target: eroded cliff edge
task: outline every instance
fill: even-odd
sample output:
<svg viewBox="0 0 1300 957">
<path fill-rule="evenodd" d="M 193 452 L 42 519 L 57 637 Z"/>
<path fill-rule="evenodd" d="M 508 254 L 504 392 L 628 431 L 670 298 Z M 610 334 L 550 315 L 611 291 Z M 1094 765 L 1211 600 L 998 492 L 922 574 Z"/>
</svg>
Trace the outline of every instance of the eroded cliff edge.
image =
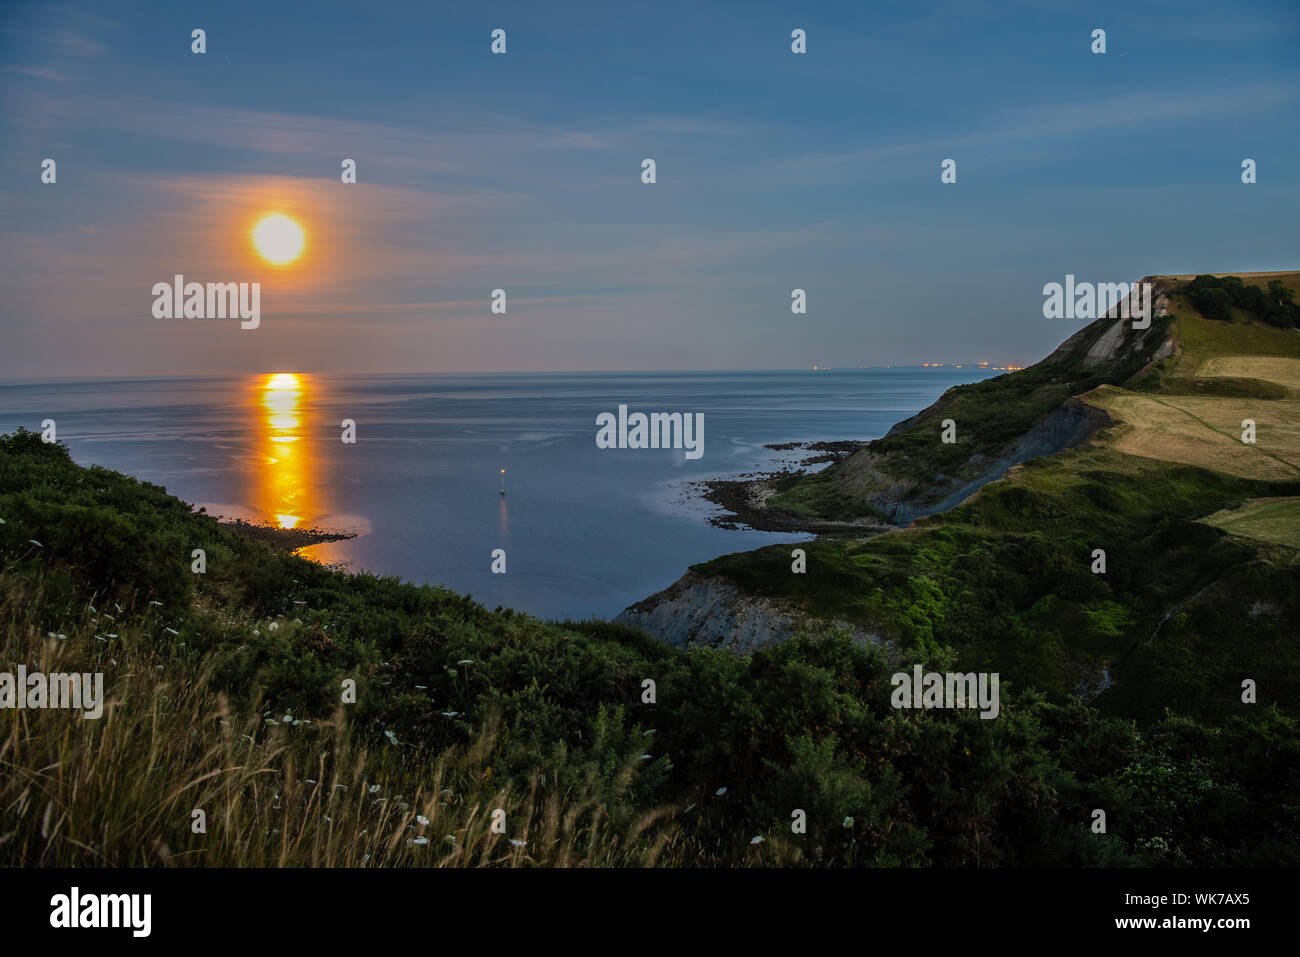
<svg viewBox="0 0 1300 957">
<path fill-rule="evenodd" d="M 776 530 L 804 530 L 825 535 L 876 535 L 955 508 L 1020 464 L 1084 444 L 1110 421 L 1107 413 L 1077 398 L 1101 385 L 1128 383 L 1177 351 L 1169 317 L 1178 282 L 1166 277 L 1144 277 L 1152 288 L 1149 324 L 1132 320 L 1133 295 L 1066 339 L 1051 355 L 1026 369 L 951 389 L 921 412 L 896 424 L 885 436 L 868 443 L 843 460 L 813 474 L 770 476 L 713 485 L 713 499 L 734 511 L 734 518 L 754 527 Z M 732 579 L 708 573 L 704 566 L 695 566 L 673 585 L 625 609 L 614 620 L 643 629 L 674 646 L 703 645 L 749 654 L 766 644 L 783 641 L 805 628 L 839 627 L 861 641 L 887 645 L 882 630 L 867 622 L 811 613 L 804 603 L 742 589 Z M 945 445 L 938 440 L 944 419 L 957 423 L 957 442 Z"/>
</svg>

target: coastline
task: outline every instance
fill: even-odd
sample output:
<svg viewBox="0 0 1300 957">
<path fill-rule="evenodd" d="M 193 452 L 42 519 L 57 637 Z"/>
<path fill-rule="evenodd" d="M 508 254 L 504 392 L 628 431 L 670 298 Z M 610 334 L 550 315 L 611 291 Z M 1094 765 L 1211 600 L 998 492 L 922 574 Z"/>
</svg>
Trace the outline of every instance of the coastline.
<svg viewBox="0 0 1300 957">
<path fill-rule="evenodd" d="M 278 550 L 292 553 L 307 546 L 355 538 L 358 533 L 333 531 L 319 528 L 296 528 L 288 529 L 266 523 L 254 523 L 241 519 L 226 520 L 222 519 L 219 524 L 251 540 L 267 543 Z"/>
<path fill-rule="evenodd" d="M 866 440 L 769 443 L 763 447 L 776 452 L 798 452 L 793 466 L 776 470 L 739 473 L 730 478 L 697 480 L 687 484 L 693 493 L 724 511 L 706 520 L 715 527 L 734 530 L 744 527 L 763 532 L 799 532 L 830 536 L 852 536 L 884 532 L 898 526 L 871 516 L 845 521 L 816 519 L 769 507 L 767 501 L 780 491 L 781 485 L 815 473 L 823 466 L 840 462 L 867 445 Z"/>
</svg>

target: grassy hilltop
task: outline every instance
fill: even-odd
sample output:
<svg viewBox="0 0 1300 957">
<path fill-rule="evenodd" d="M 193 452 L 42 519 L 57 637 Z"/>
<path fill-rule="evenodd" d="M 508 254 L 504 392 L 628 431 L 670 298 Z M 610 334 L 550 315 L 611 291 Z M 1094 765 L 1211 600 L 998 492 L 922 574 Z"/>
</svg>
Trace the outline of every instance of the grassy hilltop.
<svg viewBox="0 0 1300 957">
<path fill-rule="evenodd" d="M 1061 451 L 1017 464 L 959 506 L 875 538 L 813 542 L 806 576 L 790 575 L 788 547 L 731 555 L 694 568 L 699 575 L 724 577 L 751 593 L 781 599 L 814 616 L 858 623 L 906 651 L 953 656 L 964 667 L 995 670 L 1058 696 L 1081 694 L 1108 712 L 1155 719 L 1167 708 L 1216 720 L 1237 707 L 1241 680 L 1252 677 L 1282 701 L 1300 701 L 1300 568 L 1295 550 L 1300 533 L 1300 337 L 1292 297 L 1300 273 L 1252 278 L 1154 279 L 1166 311 L 1145 333 L 1129 333 L 1121 319 L 1101 319 L 1080 331 L 1047 360 L 1029 369 L 954 389 L 894 432 L 817 475 L 795 480 L 784 494 L 820 518 L 845 518 L 841 504 L 850 493 L 882 495 L 899 485 L 904 468 L 919 479 L 896 496 L 896 502 L 933 502 L 980 473 L 1065 410 L 1091 431 L 1066 436 Z M 939 422 L 956 420 L 958 443 L 942 445 Z M 1091 571 L 1095 548 L 1106 554 L 1105 574 Z M 1256 442 L 1242 442 L 1244 419 L 1255 421 Z"/>
<path fill-rule="evenodd" d="M 441 589 L 332 571 L 243 536 L 146 482 L 72 462 L 65 449 L 24 431 L 0 439 L 0 670 L 104 672 L 108 706 L 98 722 L 64 710 L 0 710 L 0 865 L 215 866 L 731 865 L 1239 865 L 1300 863 L 1300 740 L 1296 643 L 1300 596 L 1293 525 L 1300 478 L 1280 474 L 1295 400 L 1289 366 L 1237 360 L 1257 355 L 1293 360 L 1296 333 L 1231 309 L 1228 319 L 1204 319 L 1170 286 L 1171 312 L 1145 342 L 1156 351 L 1172 336 L 1176 350 L 1117 374 L 998 380 L 1039 403 L 1084 402 L 1113 421 L 1094 440 L 1022 465 L 960 507 L 874 539 L 812 542 L 807 575 L 790 575 L 788 547 L 729 556 L 696 568 L 809 610 L 809 633 L 744 657 L 712 648 L 674 649 L 634 629 L 603 622 L 544 622 Z M 900 663 L 1001 672 L 1001 716 L 983 721 L 972 711 L 895 711 L 889 677 Z M 831 613 L 878 628 L 888 644 L 869 648 L 815 622 Z M 1228 445 L 1244 407 L 1259 422 L 1258 461 Z M 986 461 L 942 461 L 959 482 L 1001 455 L 967 447 Z M 1011 419 L 964 431 L 1016 447 Z M 1155 399 L 1182 414 L 1161 425 L 1132 403 Z M 1259 704 L 1240 702 L 1242 677 L 1258 681 Z M 1089 572 L 1092 548 L 1107 550 L 1107 574 Z M 978 390 L 970 410 L 1011 405 Z M 1108 833 L 1091 833 L 1092 809 L 1107 810 Z M 207 573 L 190 572 L 192 549 L 206 550 Z M 356 703 L 342 702 L 343 681 L 356 681 Z M 791 831 L 793 812 L 806 813 L 807 833 Z M 504 834 L 490 828 L 494 810 L 505 811 Z M 194 810 L 204 811 L 207 832 L 195 833 Z"/>
<path fill-rule="evenodd" d="M 914 518 L 956 505 L 984 482 L 1000 477 L 1007 467 L 1087 438 L 1105 419 L 1096 409 L 1117 412 L 1093 392 L 1107 384 L 1143 395 L 1128 401 L 1134 422 L 1144 421 L 1160 410 L 1154 396 L 1191 395 L 1247 401 L 1300 398 L 1300 334 L 1295 328 L 1300 309 L 1292 300 L 1300 285 L 1300 273 L 1269 273 L 1250 279 L 1205 277 L 1189 282 L 1170 277 L 1146 277 L 1156 293 L 1150 329 L 1136 330 L 1115 311 L 1078 331 L 1050 356 L 1027 369 L 948 390 L 937 402 L 838 464 L 814 474 L 786 479 L 765 503 L 767 511 L 788 520 L 850 521 L 867 514 L 907 524 Z M 957 422 L 957 441 L 950 445 L 938 441 L 943 420 Z M 1275 442 L 1236 450 L 1245 457 L 1260 461 Z M 1266 406 L 1267 411 L 1285 416 L 1293 411 L 1292 406 Z M 1155 458 L 1169 458 L 1166 448 L 1151 448 Z M 1214 407 L 1230 419 L 1232 410 L 1224 403 Z M 1207 465 L 1198 458 L 1175 460 Z M 1202 315 L 1193 303 L 1206 309 L 1211 318 Z M 1232 455 L 1217 443 L 1219 455 Z"/>
</svg>

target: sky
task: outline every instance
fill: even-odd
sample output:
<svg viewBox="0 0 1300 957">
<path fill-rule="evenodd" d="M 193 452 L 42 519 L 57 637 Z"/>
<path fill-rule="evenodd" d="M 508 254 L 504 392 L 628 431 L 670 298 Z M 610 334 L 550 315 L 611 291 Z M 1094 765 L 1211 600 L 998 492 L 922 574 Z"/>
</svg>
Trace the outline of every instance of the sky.
<svg viewBox="0 0 1300 957">
<path fill-rule="evenodd" d="M 1159 273 L 1300 270 L 1300 3 L 1287 2 L 619 3 L 14 3 L 2 0 L 0 33 L 0 377 L 82 377 L 292 371 L 329 373 L 812 368 L 982 361 L 1023 366 L 1044 356 L 1083 323 L 1042 317 L 1043 285 L 1063 281 L 1124 282 Z M 152 287 L 179 274 L 194 282 L 260 282 L 261 322 L 155 319 Z M 261 260 L 249 239 L 253 224 L 274 211 L 295 218 L 307 235 L 302 257 L 280 268 Z M 807 314 L 791 313 L 792 289 L 806 290 Z M 1244 158 L 1256 160 L 1257 183 L 1240 182 Z M 495 288 L 506 290 L 506 315 L 490 311 Z M 357 183 L 340 181 L 345 158 L 356 160 Z M 793 29 L 805 30 L 807 53 L 791 52 Z M 940 182 L 943 160 L 956 161 L 956 183 Z M 656 183 L 641 182 L 644 158 L 656 160 Z M 506 30 L 506 54 L 490 52 L 496 28 Z M 205 30 L 206 53 L 191 52 L 193 29 Z M 56 182 L 41 182 L 44 159 L 56 160 Z M 1106 53 L 1091 52 L 1096 28 L 1106 30 Z"/>
</svg>

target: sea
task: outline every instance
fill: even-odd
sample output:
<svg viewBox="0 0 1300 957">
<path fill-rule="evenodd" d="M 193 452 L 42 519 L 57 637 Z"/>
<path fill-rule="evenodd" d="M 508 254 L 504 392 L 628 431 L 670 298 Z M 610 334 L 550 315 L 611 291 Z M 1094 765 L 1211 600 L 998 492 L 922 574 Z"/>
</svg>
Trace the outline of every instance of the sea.
<svg viewBox="0 0 1300 957">
<path fill-rule="evenodd" d="M 158 485 L 211 514 L 290 527 L 349 531 L 356 537 L 303 549 L 305 557 L 346 568 L 450 587 L 490 607 L 503 606 L 545 618 L 607 618 L 677 580 L 692 564 L 765 545 L 806 541 L 810 536 L 715 527 L 707 520 L 720 511 L 698 495 L 698 481 L 768 471 L 799 462 L 801 453 L 768 449 L 767 444 L 872 439 L 927 406 L 949 387 L 998 374 L 973 365 L 753 372 L 474 374 L 343 376 L 287 372 L 216 377 L 0 382 L 0 433 L 22 426 L 38 432 L 49 419 L 77 463 L 114 469 Z M 686 449 L 599 448 L 597 416 L 629 412 L 703 414 L 702 456 L 689 458 Z"/>
</svg>

